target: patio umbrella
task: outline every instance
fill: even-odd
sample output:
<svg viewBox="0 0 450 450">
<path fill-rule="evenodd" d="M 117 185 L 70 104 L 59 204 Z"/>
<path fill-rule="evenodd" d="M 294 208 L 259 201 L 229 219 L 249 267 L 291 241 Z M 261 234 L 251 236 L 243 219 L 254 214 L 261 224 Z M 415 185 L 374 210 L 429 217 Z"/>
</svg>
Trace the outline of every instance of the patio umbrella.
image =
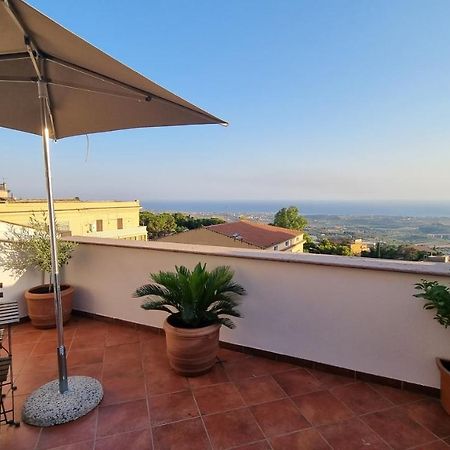
<svg viewBox="0 0 450 450">
<path fill-rule="evenodd" d="M 53 200 L 49 140 L 84 134 L 141 127 L 153 127 L 198 124 L 225 124 L 227 123 L 168 91 L 109 56 L 61 26 L 21 0 L 0 0 L 0 126 L 31 133 L 42 136 L 48 202 L 49 228 L 51 239 L 52 268 L 58 341 L 57 351 L 59 374 L 58 387 L 61 394 L 68 392 L 68 382 L 64 341 L 60 287 L 57 259 L 55 216 Z"/>
</svg>

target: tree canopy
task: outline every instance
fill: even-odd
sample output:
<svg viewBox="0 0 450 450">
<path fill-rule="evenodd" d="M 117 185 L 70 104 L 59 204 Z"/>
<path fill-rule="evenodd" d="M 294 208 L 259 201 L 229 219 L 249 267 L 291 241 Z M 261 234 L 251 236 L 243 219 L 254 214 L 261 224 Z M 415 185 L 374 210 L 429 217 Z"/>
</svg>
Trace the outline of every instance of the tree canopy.
<svg viewBox="0 0 450 450">
<path fill-rule="evenodd" d="M 306 243 L 304 245 L 304 250 L 309 253 L 334 255 L 347 256 L 351 255 L 351 250 L 349 245 L 344 243 L 339 243 L 333 242 L 328 239 L 324 239 L 317 243 L 313 242 L 310 238 L 306 239 Z"/>
<path fill-rule="evenodd" d="M 429 252 L 415 248 L 414 246 L 402 244 L 400 245 L 381 243 L 376 243 L 378 244 L 367 252 L 363 252 L 360 256 L 366 257 L 386 259 L 406 260 L 411 261 L 423 261 L 429 253 Z"/>
<path fill-rule="evenodd" d="M 300 215 L 297 207 L 293 206 L 288 206 L 290 207 L 280 209 L 275 215 L 273 225 L 285 228 L 297 230 L 303 230 L 306 226 L 308 222 L 304 217 Z"/>
<path fill-rule="evenodd" d="M 140 212 L 140 225 L 147 227 L 147 230 L 149 239 L 157 239 L 171 234 L 216 224 L 224 223 L 225 221 L 222 219 L 214 217 L 203 217 L 199 218 L 177 212 L 178 213 L 169 213 L 165 212 L 161 213 L 154 213 L 147 211 Z"/>
</svg>

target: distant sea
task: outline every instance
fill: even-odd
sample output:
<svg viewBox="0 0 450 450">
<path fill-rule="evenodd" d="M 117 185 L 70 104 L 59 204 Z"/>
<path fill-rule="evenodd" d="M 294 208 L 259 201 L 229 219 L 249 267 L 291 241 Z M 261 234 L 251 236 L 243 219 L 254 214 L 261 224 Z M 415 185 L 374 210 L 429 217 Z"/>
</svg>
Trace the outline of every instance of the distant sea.
<svg viewBox="0 0 450 450">
<path fill-rule="evenodd" d="M 372 215 L 383 216 L 439 217 L 450 217 L 450 201 L 438 202 L 429 202 L 373 201 L 369 202 L 357 201 L 353 202 L 347 201 L 297 201 L 288 200 L 284 201 L 168 201 L 140 201 L 143 209 L 159 212 L 173 212 L 222 214 L 267 214 L 274 213 L 283 207 L 292 205 L 297 206 L 303 215 L 334 215 L 357 216 L 368 216 Z"/>
</svg>

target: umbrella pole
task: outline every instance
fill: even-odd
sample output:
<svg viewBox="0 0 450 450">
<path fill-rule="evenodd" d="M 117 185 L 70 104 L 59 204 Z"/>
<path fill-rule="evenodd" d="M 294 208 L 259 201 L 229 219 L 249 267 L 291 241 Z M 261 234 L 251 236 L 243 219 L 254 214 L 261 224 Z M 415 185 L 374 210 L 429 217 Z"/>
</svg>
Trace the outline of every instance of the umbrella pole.
<svg viewBox="0 0 450 450">
<path fill-rule="evenodd" d="M 43 150 L 45 167 L 46 183 L 49 219 L 49 228 L 51 251 L 52 272 L 51 277 L 51 283 L 53 286 L 58 347 L 57 352 L 59 379 L 59 391 L 62 394 L 68 390 L 68 378 L 67 373 L 66 350 L 64 344 L 63 317 L 59 271 L 58 262 L 56 232 L 56 224 L 53 195 L 51 169 L 49 141 L 49 133 L 47 125 L 47 102 L 48 98 L 47 87 L 44 82 L 38 82 L 39 97 L 40 103 Z"/>
</svg>

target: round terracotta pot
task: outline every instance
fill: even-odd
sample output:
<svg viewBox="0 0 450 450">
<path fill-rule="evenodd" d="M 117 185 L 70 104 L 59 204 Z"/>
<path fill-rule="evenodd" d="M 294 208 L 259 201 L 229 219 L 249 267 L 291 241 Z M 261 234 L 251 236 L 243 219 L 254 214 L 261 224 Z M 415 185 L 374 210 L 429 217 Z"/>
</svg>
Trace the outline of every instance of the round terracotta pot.
<svg viewBox="0 0 450 450">
<path fill-rule="evenodd" d="M 48 291 L 50 285 L 41 285 L 31 288 L 25 292 L 25 298 L 27 303 L 28 315 L 33 325 L 37 328 L 47 329 L 56 327 L 55 309 L 53 292 Z M 63 313 L 63 322 L 65 323 L 71 318 L 73 291 L 74 293 L 74 288 L 69 285 L 61 285 L 61 294 Z"/>
<path fill-rule="evenodd" d="M 171 325 L 166 318 L 163 327 L 165 331 L 167 352 L 169 362 L 174 371 L 182 375 L 191 377 L 200 375 L 209 371 L 215 365 L 219 343 L 219 338 L 220 324 L 215 324 L 199 328 L 181 328 Z"/>
<path fill-rule="evenodd" d="M 450 361 L 439 358 L 436 358 L 436 363 L 439 369 L 440 373 L 440 391 L 441 403 L 445 411 L 450 415 Z"/>
</svg>

